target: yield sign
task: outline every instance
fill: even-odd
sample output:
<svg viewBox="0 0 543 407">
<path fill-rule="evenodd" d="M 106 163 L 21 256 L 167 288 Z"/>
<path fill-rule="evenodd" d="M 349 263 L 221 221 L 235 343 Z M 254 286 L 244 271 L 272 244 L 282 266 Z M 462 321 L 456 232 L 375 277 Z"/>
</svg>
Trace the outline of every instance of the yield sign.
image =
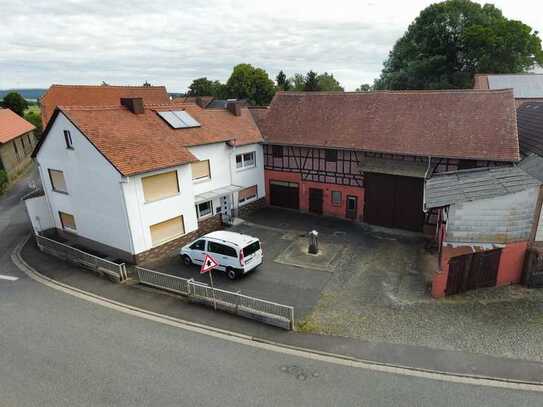
<svg viewBox="0 0 543 407">
<path fill-rule="evenodd" d="M 219 266 L 218 262 L 215 260 L 210 256 L 206 254 L 204 261 L 201 267 L 200 273 L 203 274 Z"/>
</svg>

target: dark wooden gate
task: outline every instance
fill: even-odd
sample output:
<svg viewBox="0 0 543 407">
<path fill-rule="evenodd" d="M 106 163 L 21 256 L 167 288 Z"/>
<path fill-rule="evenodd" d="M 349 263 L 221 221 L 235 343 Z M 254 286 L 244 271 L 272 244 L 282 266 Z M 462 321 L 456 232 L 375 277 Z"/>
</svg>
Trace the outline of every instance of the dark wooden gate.
<svg viewBox="0 0 543 407">
<path fill-rule="evenodd" d="M 309 211 L 318 214 L 322 214 L 323 212 L 323 189 L 311 188 L 309 190 Z"/>
<path fill-rule="evenodd" d="M 424 184 L 423 179 L 410 177 L 396 176 L 384 174 L 370 173 L 365 173 L 365 192 L 364 221 L 368 223 L 387 227 L 404 229 L 416 231 L 421 231 L 424 222 L 423 201 L 423 192 Z"/>
<path fill-rule="evenodd" d="M 271 205 L 287 208 L 294 209 L 299 209 L 299 188 L 297 183 L 288 182 L 282 181 L 270 181 L 270 201 Z"/>
<path fill-rule="evenodd" d="M 451 258 L 449 262 L 449 269 L 447 281 L 446 294 L 451 295 L 456 294 L 475 289 L 495 286 L 497 282 L 497 277 L 501 255 L 501 249 L 494 250 L 459 256 Z"/>
</svg>

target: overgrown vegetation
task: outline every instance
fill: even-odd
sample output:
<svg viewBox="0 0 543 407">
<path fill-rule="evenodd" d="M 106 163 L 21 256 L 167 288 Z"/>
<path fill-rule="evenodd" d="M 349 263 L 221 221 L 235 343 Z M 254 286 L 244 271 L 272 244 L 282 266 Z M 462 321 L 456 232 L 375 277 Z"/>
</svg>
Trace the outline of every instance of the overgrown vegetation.
<svg viewBox="0 0 543 407">
<path fill-rule="evenodd" d="M 7 188 L 8 186 L 8 177 L 6 171 L 2 169 L 0 169 L 0 194 L 3 194 Z"/>
</svg>

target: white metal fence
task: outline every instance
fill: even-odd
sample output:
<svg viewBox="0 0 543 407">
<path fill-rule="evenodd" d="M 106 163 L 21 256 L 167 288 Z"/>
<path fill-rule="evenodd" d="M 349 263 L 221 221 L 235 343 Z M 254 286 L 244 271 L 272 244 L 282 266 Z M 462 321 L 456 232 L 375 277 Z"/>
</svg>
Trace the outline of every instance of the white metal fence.
<svg viewBox="0 0 543 407">
<path fill-rule="evenodd" d="M 117 279 L 121 282 L 127 279 L 126 265 L 124 263 L 120 264 L 95 256 L 78 249 L 40 235 L 35 235 L 36 241 L 38 246 L 41 251 L 52 255 L 59 258 L 82 266 L 91 270 L 105 273 Z"/>
<path fill-rule="evenodd" d="M 183 295 L 189 297 L 190 300 L 200 302 L 210 306 L 245 317 L 290 330 L 293 329 L 294 321 L 294 307 L 288 306 L 244 295 L 238 292 L 233 292 L 221 289 L 213 288 L 205 284 L 197 282 L 192 279 L 186 279 L 147 269 L 140 267 L 135 267 L 140 283 Z"/>
</svg>

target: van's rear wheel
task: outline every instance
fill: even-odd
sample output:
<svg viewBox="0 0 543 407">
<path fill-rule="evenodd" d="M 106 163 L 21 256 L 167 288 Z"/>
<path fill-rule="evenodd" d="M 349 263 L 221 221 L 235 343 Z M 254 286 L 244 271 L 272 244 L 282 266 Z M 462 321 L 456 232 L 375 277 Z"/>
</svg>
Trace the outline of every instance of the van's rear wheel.
<svg viewBox="0 0 543 407">
<path fill-rule="evenodd" d="M 238 278 L 238 274 L 237 271 L 231 268 L 227 268 L 226 272 L 227 278 L 231 280 L 235 280 Z"/>
<path fill-rule="evenodd" d="M 192 261 L 190 257 L 187 255 L 183 255 L 183 263 L 187 266 L 188 266 L 192 265 Z"/>
</svg>

